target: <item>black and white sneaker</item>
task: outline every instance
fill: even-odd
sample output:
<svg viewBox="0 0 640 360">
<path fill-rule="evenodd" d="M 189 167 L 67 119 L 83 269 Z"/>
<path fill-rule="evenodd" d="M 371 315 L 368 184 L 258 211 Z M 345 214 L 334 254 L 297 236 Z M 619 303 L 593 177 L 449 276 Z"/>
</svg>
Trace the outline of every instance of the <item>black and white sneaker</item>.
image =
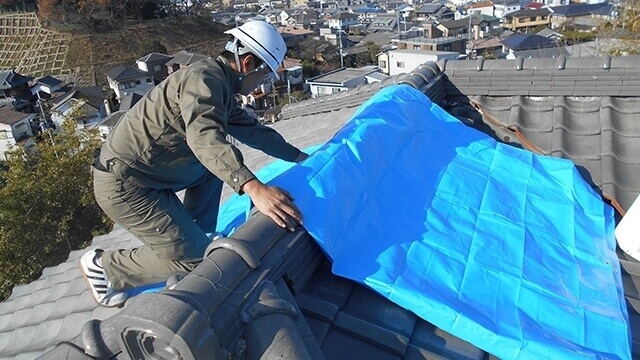
<svg viewBox="0 0 640 360">
<path fill-rule="evenodd" d="M 107 307 L 113 307 L 122 306 L 129 296 L 124 291 L 116 291 L 111 288 L 104 270 L 99 260 L 103 252 L 103 249 L 95 249 L 89 251 L 82 256 L 79 261 L 79 266 L 82 274 L 94 298 L 99 305 Z"/>
</svg>

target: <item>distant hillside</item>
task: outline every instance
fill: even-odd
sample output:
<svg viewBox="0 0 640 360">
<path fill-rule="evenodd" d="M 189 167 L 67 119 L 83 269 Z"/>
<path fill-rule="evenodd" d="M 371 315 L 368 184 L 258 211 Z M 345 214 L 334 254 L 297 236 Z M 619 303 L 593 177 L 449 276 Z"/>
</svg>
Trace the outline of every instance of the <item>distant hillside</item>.
<svg viewBox="0 0 640 360">
<path fill-rule="evenodd" d="M 0 14 L 0 70 L 13 69 L 22 74 L 37 77 L 47 75 L 60 76 L 82 86 L 106 84 L 105 70 L 118 65 L 128 65 L 135 66 L 135 60 L 153 51 L 171 54 L 184 49 L 209 55 L 217 55 L 223 48 L 226 36 L 222 34 L 224 27 L 211 21 L 186 17 L 144 21 L 128 24 L 121 29 L 99 34 L 74 34 L 70 32 L 56 31 L 42 27 L 35 13 L 21 13 L 17 14 Z"/>
</svg>

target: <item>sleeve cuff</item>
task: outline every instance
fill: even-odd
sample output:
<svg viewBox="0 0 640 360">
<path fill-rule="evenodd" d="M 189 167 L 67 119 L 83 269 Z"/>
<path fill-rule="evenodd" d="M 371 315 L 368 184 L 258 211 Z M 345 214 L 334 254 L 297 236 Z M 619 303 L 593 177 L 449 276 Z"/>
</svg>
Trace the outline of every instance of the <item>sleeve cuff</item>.
<svg viewBox="0 0 640 360">
<path fill-rule="evenodd" d="M 255 179 L 256 177 L 245 165 L 239 169 L 231 173 L 226 181 L 229 186 L 237 193 L 241 195 L 244 193 L 241 190 L 242 186 L 249 181 Z"/>
</svg>

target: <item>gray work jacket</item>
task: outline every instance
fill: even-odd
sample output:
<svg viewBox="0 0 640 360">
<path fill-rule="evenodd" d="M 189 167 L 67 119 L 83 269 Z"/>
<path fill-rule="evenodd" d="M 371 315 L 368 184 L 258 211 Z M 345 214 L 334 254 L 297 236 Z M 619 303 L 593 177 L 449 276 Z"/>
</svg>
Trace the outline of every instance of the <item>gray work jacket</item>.
<svg viewBox="0 0 640 360">
<path fill-rule="evenodd" d="M 173 74 L 143 97 L 119 122 L 111 132 L 103 148 L 101 157 L 110 172 L 132 181 L 142 187 L 179 190 L 189 187 L 210 172 L 233 188 L 236 192 L 240 192 L 241 186 L 256 176 L 244 165 L 241 152 L 225 138 L 228 134 L 249 146 L 286 161 L 294 161 L 300 152 L 297 148 L 287 143 L 280 134 L 271 128 L 261 124 L 239 107 L 234 96 L 240 88 L 239 74 L 230 67 L 220 58 L 216 60 L 211 58 L 197 62 Z"/>
</svg>

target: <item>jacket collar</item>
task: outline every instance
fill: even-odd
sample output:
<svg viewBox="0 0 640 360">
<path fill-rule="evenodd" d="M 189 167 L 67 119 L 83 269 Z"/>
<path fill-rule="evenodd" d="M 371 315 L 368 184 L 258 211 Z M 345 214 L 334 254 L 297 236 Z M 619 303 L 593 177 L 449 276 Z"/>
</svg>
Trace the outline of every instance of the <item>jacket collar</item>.
<svg viewBox="0 0 640 360">
<path fill-rule="evenodd" d="M 217 56 L 216 61 L 223 71 L 227 80 L 228 80 L 231 87 L 236 94 L 241 88 L 241 74 L 235 70 L 231 67 L 229 62 L 226 58 L 222 56 Z"/>
</svg>

